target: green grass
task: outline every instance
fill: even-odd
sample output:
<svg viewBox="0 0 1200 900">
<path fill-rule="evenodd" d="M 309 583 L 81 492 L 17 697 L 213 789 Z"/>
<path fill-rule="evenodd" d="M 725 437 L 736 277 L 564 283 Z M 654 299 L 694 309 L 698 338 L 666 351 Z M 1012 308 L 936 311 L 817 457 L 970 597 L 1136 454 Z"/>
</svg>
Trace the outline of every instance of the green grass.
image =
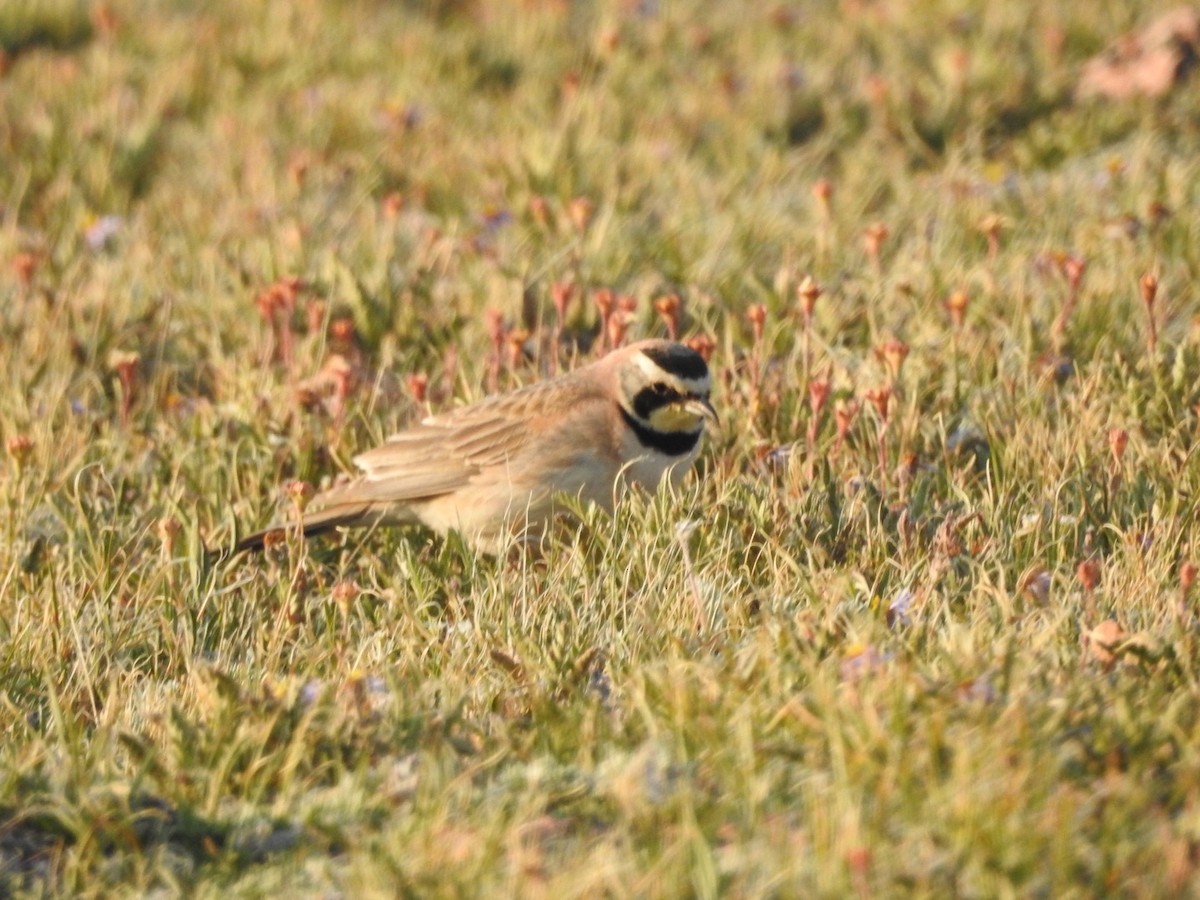
<svg viewBox="0 0 1200 900">
<path fill-rule="evenodd" d="M 737 4 L 714 2 L 110 2 L 8 3 L 0 13 L 0 328 L 7 351 L 0 419 L 0 894 L 698 896 L 1185 896 L 1200 891 L 1200 628 L 1180 567 L 1198 561 L 1200 338 L 1193 319 L 1200 265 L 1200 96 L 1191 84 L 1162 101 L 1075 104 L 1070 89 L 1082 60 L 1166 4 L 867 3 Z M 538 558 L 496 561 L 414 531 L 363 533 L 252 558 L 206 555 L 287 508 L 280 485 L 335 476 L 357 451 L 420 414 L 485 394 L 493 355 L 487 314 L 531 333 L 538 358 L 500 367 L 500 388 L 540 378 L 556 324 L 551 286 L 569 279 L 582 287 L 563 331 L 585 357 L 598 323 L 591 294 L 604 286 L 637 299 L 631 337 L 664 334 L 652 301 L 678 293 L 685 336 L 711 336 L 723 427 L 678 495 L 630 499 L 611 518 L 583 508 Z M 287 277 L 302 281 L 283 352 L 255 299 Z M 313 378 L 335 353 L 354 369 L 344 408 Z M 808 273 L 824 287 L 807 338 L 795 288 Z M 1112 661 L 1089 634 L 1108 619 L 1125 629 Z M 1154 350 L 1138 280 L 1158 275 Z M 814 424 L 811 382 L 828 381 L 832 396 Z M 1087 263 L 1067 316 L 1070 258 Z M 876 222 L 889 232 L 874 260 L 863 235 Z M 961 328 L 945 307 L 954 291 L 969 296 Z M 887 428 L 867 392 L 890 389 Z M 862 407 L 839 438 L 833 408 Z M 989 215 L 1004 221 L 993 253 L 982 227 Z M 425 405 L 407 389 L 412 374 L 430 379 Z M 899 369 L 882 349 L 894 338 L 909 348 Z M 812 194 L 819 178 L 834 190 L 826 211 Z M 756 340 L 750 310 L 767 314 Z"/>
</svg>

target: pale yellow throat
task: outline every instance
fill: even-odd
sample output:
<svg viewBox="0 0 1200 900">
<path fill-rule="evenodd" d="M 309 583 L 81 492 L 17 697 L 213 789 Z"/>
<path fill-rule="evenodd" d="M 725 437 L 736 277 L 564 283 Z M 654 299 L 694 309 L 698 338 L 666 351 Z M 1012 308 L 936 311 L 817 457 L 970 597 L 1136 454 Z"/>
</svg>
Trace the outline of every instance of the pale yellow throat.
<svg viewBox="0 0 1200 900">
<path fill-rule="evenodd" d="M 691 399 L 680 403 L 673 403 L 657 408 L 650 413 L 648 423 L 654 430 L 665 433 L 678 432 L 694 432 L 703 421 L 716 422 L 716 414 L 706 400 Z"/>
</svg>

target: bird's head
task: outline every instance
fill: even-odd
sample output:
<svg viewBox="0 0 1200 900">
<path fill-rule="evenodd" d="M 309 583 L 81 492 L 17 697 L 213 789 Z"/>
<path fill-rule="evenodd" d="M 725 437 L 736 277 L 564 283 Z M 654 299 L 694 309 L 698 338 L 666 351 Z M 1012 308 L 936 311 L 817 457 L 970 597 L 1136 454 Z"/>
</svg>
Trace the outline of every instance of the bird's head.
<svg viewBox="0 0 1200 900">
<path fill-rule="evenodd" d="M 669 341 L 654 340 L 637 343 L 625 349 L 618 370 L 619 402 L 625 414 L 644 427 L 662 435 L 683 434 L 699 434 L 707 423 L 720 424 L 710 400 L 711 381 L 708 366 L 700 355 L 683 344 Z"/>
</svg>

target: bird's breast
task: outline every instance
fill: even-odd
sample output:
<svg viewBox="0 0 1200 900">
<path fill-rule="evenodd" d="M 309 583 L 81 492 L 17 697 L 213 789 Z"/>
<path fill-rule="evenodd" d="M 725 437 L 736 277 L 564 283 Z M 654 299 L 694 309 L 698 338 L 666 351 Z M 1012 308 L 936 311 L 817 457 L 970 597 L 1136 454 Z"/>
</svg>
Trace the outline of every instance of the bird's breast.
<svg viewBox="0 0 1200 900">
<path fill-rule="evenodd" d="M 673 486 L 679 484 L 690 468 L 699 451 L 699 442 L 694 443 L 690 449 L 682 454 L 671 456 L 643 445 L 636 434 L 625 436 L 622 456 L 627 462 L 622 471 L 622 478 L 628 483 L 638 485 L 649 490 L 657 489 L 664 477 L 668 477 Z"/>
</svg>

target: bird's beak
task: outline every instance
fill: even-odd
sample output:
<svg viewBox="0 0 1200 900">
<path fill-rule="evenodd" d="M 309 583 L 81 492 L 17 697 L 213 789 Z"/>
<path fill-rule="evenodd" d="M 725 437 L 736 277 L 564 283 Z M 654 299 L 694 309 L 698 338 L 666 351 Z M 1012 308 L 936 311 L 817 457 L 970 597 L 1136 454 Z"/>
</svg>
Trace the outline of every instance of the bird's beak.
<svg viewBox="0 0 1200 900">
<path fill-rule="evenodd" d="M 720 426 L 720 420 L 715 410 L 710 401 L 707 397 L 701 397 L 697 396 L 688 399 L 683 408 L 688 412 L 706 421 L 711 425 L 718 427 Z"/>
</svg>

